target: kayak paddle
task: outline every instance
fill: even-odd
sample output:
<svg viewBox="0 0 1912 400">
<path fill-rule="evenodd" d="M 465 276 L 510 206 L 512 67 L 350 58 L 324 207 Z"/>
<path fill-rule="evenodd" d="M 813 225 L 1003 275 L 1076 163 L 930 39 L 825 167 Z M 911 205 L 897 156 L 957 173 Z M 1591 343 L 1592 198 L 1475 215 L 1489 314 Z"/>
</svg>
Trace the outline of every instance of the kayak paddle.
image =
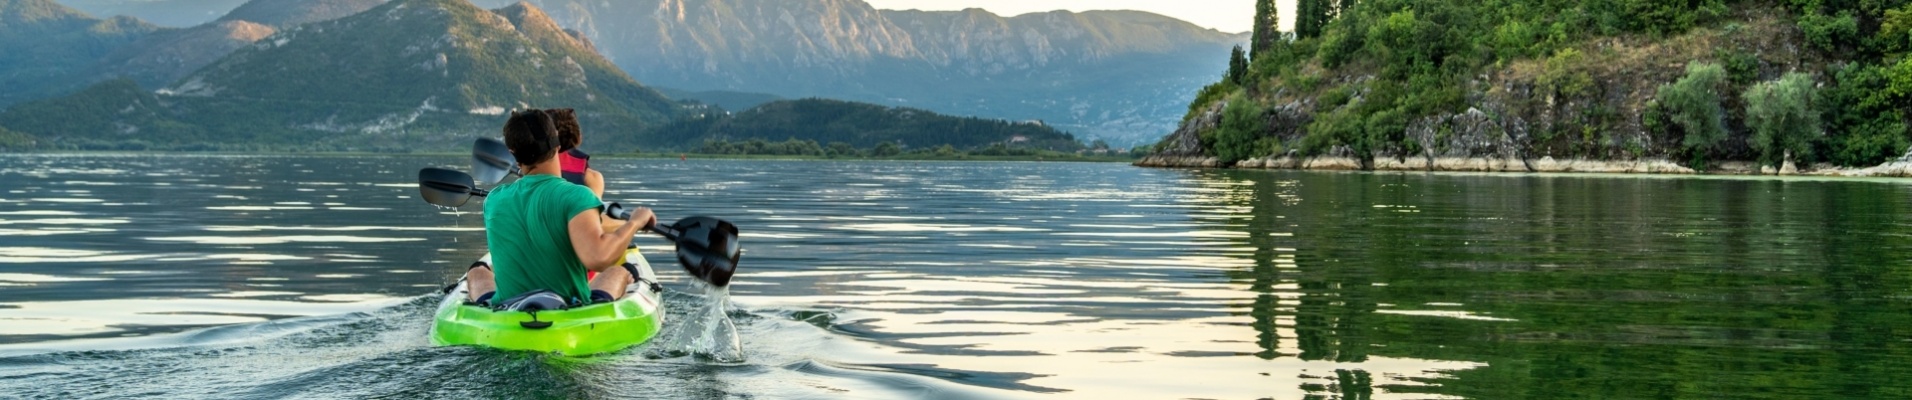
<svg viewBox="0 0 1912 400">
<path fill-rule="evenodd" d="M 488 191 L 476 188 L 473 177 L 462 172 L 441 168 L 425 168 L 419 172 L 419 183 L 421 198 L 431 204 L 444 207 L 455 208 L 463 206 L 474 196 L 482 197 L 488 195 Z"/>
<path fill-rule="evenodd" d="M 695 216 L 682 219 L 668 226 L 654 224 L 645 228 L 675 243 L 679 263 L 689 273 L 700 280 L 718 287 L 726 287 L 734 274 L 741 254 L 741 248 L 738 240 L 739 230 L 737 226 L 727 221 L 707 216 Z M 608 217 L 621 220 L 629 220 L 630 212 L 617 203 L 608 203 L 605 210 Z"/>
<path fill-rule="evenodd" d="M 495 138 L 478 138 L 474 144 L 473 149 L 473 171 L 478 181 L 485 185 L 494 185 L 503 180 L 506 176 L 517 173 L 515 157 L 511 154 L 505 143 Z"/>
</svg>

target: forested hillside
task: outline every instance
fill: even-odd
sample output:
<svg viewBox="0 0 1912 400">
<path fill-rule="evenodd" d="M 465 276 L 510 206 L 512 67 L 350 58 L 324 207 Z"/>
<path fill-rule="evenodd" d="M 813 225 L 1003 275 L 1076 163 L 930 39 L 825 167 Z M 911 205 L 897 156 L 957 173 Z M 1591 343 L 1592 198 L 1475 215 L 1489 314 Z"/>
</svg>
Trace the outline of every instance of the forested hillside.
<svg viewBox="0 0 1912 400">
<path fill-rule="evenodd" d="M 1443 158 L 1501 160 L 1502 170 L 1534 170 L 1540 160 L 1666 160 L 1703 171 L 1735 160 L 1776 167 L 1790 160 L 1800 166 L 1871 166 L 1905 154 L 1909 145 L 1904 117 L 1912 87 L 1912 0 L 1598 0 L 1576 1 L 1464 0 L 1302 0 L 1292 16 L 1279 14 L 1270 1 L 1261 3 L 1252 45 L 1237 54 L 1223 80 L 1204 89 L 1190 108 L 1182 129 L 1157 145 L 1156 165 L 1199 164 L 1203 157 L 1222 165 L 1275 163 L 1275 159 L 1352 158 L 1364 169 L 1382 165 L 1438 167 Z M 1273 29 L 1283 17 L 1295 19 L 1292 33 Z"/>
<path fill-rule="evenodd" d="M 1075 136 L 1035 122 L 1015 122 L 983 118 L 946 116 L 924 110 L 824 99 L 804 99 L 771 102 L 752 109 L 733 113 L 713 112 L 682 119 L 660 130 L 656 135 L 675 138 L 691 143 L 705 143 L 700 151 L 722 154 L 765 154 L 746 148 L 753 142 L 799 141 L 823 151 L 819 144 L 838 144 L 857 149 L 875 149 L 888 145 L 898 151 L 949 145 L 953 150 L 977 150 L 999 144 L 1004 147 L 1054 151 L 1073 151 L 1085 148 Z"/>
</svg>

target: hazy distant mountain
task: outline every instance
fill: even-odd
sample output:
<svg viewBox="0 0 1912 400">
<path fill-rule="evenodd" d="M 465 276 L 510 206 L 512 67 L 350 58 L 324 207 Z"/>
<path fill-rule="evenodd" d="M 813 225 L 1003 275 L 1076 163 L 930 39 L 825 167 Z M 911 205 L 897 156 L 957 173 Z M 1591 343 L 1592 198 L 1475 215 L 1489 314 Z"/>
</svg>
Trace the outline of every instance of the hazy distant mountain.
<svg viewBox="0 0 1912 400">
<path fill-rule="evenodd" d="M 1083 133 L 1148 142 L 1176 126 L 1194 92 L 1223 72 L 1229 47 L 1245 39 L 1159 15 L 1139 12 L 1039 13 L 1007 18 L 976 9 L 950 12 L 880 11 L 859 0 L 531 0 L 551 12 L 557 21 L 590 37 L 605 54 L 641 82 L 693 91 L 723 90 L 767 93 L 787 97 L 832 97 L 926 108 L 940 112 L 1022 120 L 1039 119 Z M 508 0 L 478 0 L 500 5 Z"/>
<path fill-rule="evenodd" d="M 354 16 L 288 28 L 229 55 L 156 94 L 143 92 L 126 80 L 110 82 L 68 97 L 20 105 L 0 116 L 0 125 L 50 141 L 124 141 L 135 137 L 161 146 L 185 143 L 232 143 L 284 148 L 383 150 L 443 147 L 476 134 L 496 132 L 508 109 L 527 107 L 568 107 L 578 109 L 592 139 L 613 148 L 639 141 L 634 135 L 674 114 L 674 103 L 638 83 L 588 48 L 586 42 L 563 31 L 539 9 L 520 5 L 489 12 L 462 0 L 396 0 Z"/>
<path fill-rule="evenodd" d="M 233 52 L 275 33 L 282 28 L 335 19 L 358 13 L 384 3 L 386 0 L 251 0 L 217 21 L 189 28 L 169 28 L 158 31 L 111 53 L 92 69 L 84 83 L 121 77 L 129 78 L 146 88 L 157 88 L 172 84 L 189 74 Z"/>
<path fill-rule="evenodd" d="M 61 0 L 62 3 L 96 16 L 126 16 L 135 17 L 160 26 L 173 27 L 191 27 L 213 21 L 248 0 Z"/>
<path fill-rule="evenodd" d="M 157 27 L 134 18 L 116 17 L 103 20 L 47 0 L 0 0 L 0 89 L 0 106 L 54 94 L 70 87 L 74 71 L 86 69 L 107 54 L 154 31 Z"/>
<path fill-rule="evenodd" d="M 248 21 L 282 28 L 311 23 L 331 20 L 353 15 L 383 4 L 387 0 L 251 0 L 233 10 L 218 20 L 223 21 Z"/>
<path fill-rule="evenodd" d="M 85 83 L 122 77 L 132 79 L 143 87 L 158 88 L 175 82 L 179 79 L 220 58 L 277 32 L 274 27 L 247 21 L 224 21 L 210 23 L 190 28 L 166 28 L 148 35 L 107 55 L 93 67 Z"/>
</svg>

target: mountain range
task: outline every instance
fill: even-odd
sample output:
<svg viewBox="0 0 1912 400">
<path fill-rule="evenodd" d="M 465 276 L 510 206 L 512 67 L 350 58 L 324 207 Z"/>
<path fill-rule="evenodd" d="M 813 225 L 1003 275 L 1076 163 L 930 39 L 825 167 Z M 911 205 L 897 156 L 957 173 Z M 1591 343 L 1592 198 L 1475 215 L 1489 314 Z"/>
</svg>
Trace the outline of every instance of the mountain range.
<svg viewBox="0 0 1912 400">
<path fill-rule="evenodd" d="M 0 116 L 9 129 L 37 137 L 82 143 L 145 139 L 156 144 L 203 143 L 225 144 L 298 145 L 319 149 L 399 151 L 467 140 L 473 133 L 495 131 L 506 109 L 558 105 L 577 109 L 596 141 L 642 142 L 637 136 L 678 113 L 674 102 L 639 84 L 596 53 L 583 38 L 561 28 L 536 7 L 518 5 L 487 11 L 462 0 L 395 0 L 344 18 L 289 27 L 219 59 L 161 90 L 151 93 L 130 80 L 109 81 L 70 96 L 14 106 Z"/>
<path fill-rule="evenodd" d="M 860 0 L 528 0 L 551 13 L 554 19 L 592 39 L 607 57 L 645 84 L 691 91 L 759 92 L 789 98 L 826 97 L 922 108 L 947 113 L 1017 120 L 1043 120 L 1052 125 L 1121 143 L 1149 142 L 1178 125 L 1194 92 L 1224 72 L 1230 46 L 1245 41 L 1245 36 L 1206 29 L 1168 17 L 1135 11 L 1052 12 L 1003 17 L 978 9 L 958 11 L 881 11 Z M 514 0 L 477 0 L 480 4 L 501 5 Z"/>
<path fill-rule="evenodd" d="M 679 98 L 694 99 L 735 111 L 786 98 L 828 97 L 1011 121 L 1032 121 L 1121 145 L 1146 141 L 1177 123 L 1193 90 L 1219 74 L 1225 49 L 1242 38 L 1157 15 L 1138 12 L 1048 12 L 1004 18 L 981 10 L 938 12 L 878 10 L 858 0 L 633 0 L 624 1 L 534 0 L 525 4 L 477 0 L 478 5 L 502 7 L 495 13 L 464 13 L 469 20 L 447 25 L 410 14 L 387 14 L 385 24 L 366 17 L 387 0 L 254 0 L 238 5 L 223 1 L 147 0 L 67 0 L 95 8 L 163 4 L 225 14 L 200 25 L 168 29 L 127 17 L 97 18 L 49 0 L 0 0 L 0 84 L 0 106 L 67 93 L 78 99 L 52 99 L 43 105 L 84 99 L 151 106 L 151 116 L 100 115 L 114 131 L 167 127 L 216 132 L 239 128 L 196 117 L 213 113 L 214 104 L 272 128 L 246 128 L 248 138 L 267 131 L 362 132 L 472 127 L 433 116 L 442 111 L 486 111 L 562 101 L 556 95 L 586 93 L 585 107 L 621 131 L 609 137 L 633 146 L 670 142 L 640 131 L 673 114 L 672 104 L 639 81 Z M 434 59 L 418 59 L 420 46 L 442 46 L 461 26 L 491 24 L 485 15 L 502 16 L 514 32 L 491 31 L 530 43 L 522 50 L 453 52 Z M 12 130 L 51 138 L 84 137 L 92 133 L 52 129 L 42 119 L 6 122 Z M 586 80 L 544 80 L 551 65 Z M 485 66 L 488 71 L 438 70 L 432 69 L 462 62 Z M 321 103 L 344 101 L 363 104 L 291 107 L 291 100 Z M 475 9 L 463 0 L 448 0 L 431 7 Z M 540 56 L 514 61 L 516 51 Z M 489 35 L 465 37 L 488 44 Z M 59 111 L 22 105 L 16 109 Z"/>
</svg>

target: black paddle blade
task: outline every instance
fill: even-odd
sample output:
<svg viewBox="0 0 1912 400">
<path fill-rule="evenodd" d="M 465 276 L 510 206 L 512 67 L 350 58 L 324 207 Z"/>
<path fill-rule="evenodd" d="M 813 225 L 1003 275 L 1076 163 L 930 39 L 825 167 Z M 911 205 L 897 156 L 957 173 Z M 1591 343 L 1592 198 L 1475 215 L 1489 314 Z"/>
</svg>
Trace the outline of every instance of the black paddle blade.
<svg viewBox="0 0 1912 400">
<path fill-rule="evenodd" d="M 717 287 L 726 287 L 735 273 L 741 250 L 738 240 L 739 230 L 734 224 L 714 218 L 700 216 L 687 218 L 679 221 L 671 226 L 678 234 L 676 239 L 678 260 L 688 273 L 701 280 Z"/>
<path fill-rule="evenodd" d="M 472 196 L 474 185 L 473 178 L 469 175 L 458 171 L 440 168 L 427 168 L 420 171 L 419 176 L 419 183 L 421 198 L 427 202 L 439 206 L 457 208 L 468 202 Z"/>
<path fill-rule="evenodd" d="M 515 158 L 510 152 L 505 143 L 500 140 L 491 138 L 478 138 L 474 144 L 473 149 L 473 173 L 476 177 L 476 181 L 485 185 L 494 185 L 503 180 L 516 165 Z"/>
</svg>

